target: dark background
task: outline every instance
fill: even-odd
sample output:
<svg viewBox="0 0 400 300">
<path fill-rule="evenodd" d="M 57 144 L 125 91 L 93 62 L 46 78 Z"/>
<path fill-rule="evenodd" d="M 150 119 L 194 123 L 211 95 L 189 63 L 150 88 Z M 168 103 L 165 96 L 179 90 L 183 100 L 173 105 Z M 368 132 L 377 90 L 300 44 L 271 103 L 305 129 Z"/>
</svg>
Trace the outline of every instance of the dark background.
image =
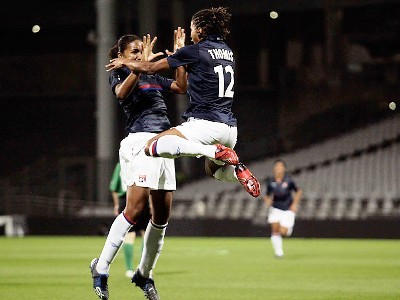
<svg viewBox="0 0 400 300">
<path fill-rule="evenodd" d="M 388 103 L 395 100 L 399 106 L 400 16 L 400 1 L 394 1 L 247 1 L 193 1 L 183 1 L 186 23 L 181 25 L 189 31 L 190 16 L 199 9 L 217 5 L 229 6 L 233 15 L 228 42 L 236 54 L 236 85 L 234 109 L 239 123 L 239 139 L 236 149 L 242 159 L 249 162 L 270 156 L 291 151 L 339 134 L 351 129 L 369 124 L 396 112 L 388 109 Z M 6 1 L 0 11 L 0 33 L 2 44 L 0 51 L 0 187 L 6 186 L 22 193 L 55 197 L 62 191 L 71 191 L 76 199 L 93 200 L 95 193 L 87 182 L 94 180 L 92 167 L 96 158 L 96 16 L 95 1 Z M 171 1 L 157 1 L 157 32 L 151 33 L 158 36 L 157 50 L 170 49 L 173 31 Z M 146 34 L 136 31 L 139 11 L 134 1 L 120 0 L 118 4 L 118 37 L 127 33 Z M 203 175 L 202 161 L 193 159 L 191 174 L 185 174 L 177 161 L 178 183 L 183 184 Z M 362 63 L 350 61 L 346 52 L 350 45 L 361 46 L 370 57 Z M 171 96 L 167 102 L 173 124 L 182 122 L 176 112 L 176 101 Z M 118 141 L 124 137 L 124 115 L 118 110 L 119 126 Z M 301 55 L 293 55 L 292 41 L 302 46 Z M 34 35 L 31 29 L 34 24 L 41 25 L 41 31 Z M 274 20 L 269 17 L 270 10 L 276 10 L 280 16 Z M 269 54 L 262 60 L 262 51 Z M 295 56 L 296 64 L 290 61 Z M 75 164 L 70 161 L 85 162 Z"/>
</svg>

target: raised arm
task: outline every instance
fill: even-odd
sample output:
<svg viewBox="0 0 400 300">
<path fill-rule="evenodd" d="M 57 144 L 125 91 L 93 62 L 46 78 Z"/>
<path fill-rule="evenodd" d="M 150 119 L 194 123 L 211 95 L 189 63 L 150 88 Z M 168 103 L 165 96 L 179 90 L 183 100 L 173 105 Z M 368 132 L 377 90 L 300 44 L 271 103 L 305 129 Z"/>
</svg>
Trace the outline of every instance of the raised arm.
<svg viewBox="0 0 400 300">
<path fill-rule="evenodd" d="M 184 66 L 181 66 L 176 69 L 175 74 L 175 80 L 172 84 L 171 86 L 171 90 L 176 93 L 183 94 L 187 92 L 187 75 L 186 70 Z M 174 43 L 173 52 L 166 50 L 166 52 L 168 56 L 173 54 L 179 49 L 185 46 L 185 32 L 183 28 L 179 27 L 174 31 Z"/>
<path fill-rule="evenodd" d="M 115 59 L 110 60 L 110 63 L 105 66 L 107 71 L 111 71 L 125 66 L 135 73 L 139 73 L 152 74 L 158 73 L 162 71 L 170 69 L 170 67 L 166 58 L 161 59 L 153 62 L 149 60 L 151 60 L 160 55 L 160 52 L 156 54 L 152 54 L 152 48 L 156 39 L 156 37 L 150 44 L 150 36 L 148 35 L 143 38 L 145 51 L 144 52 L 147 61 L 133 61 L 125 59 L 120 57 Z M 178 26 L 178 29 L 174 31 L 174 52 L 166 51 L 167 54 L 170 55 L 174 53 L 178 49 L 184 46 L 185 34 L 184 29 Z"/>
<path fill-rule="evenodd" d="M 158 73 L 162 71 L 170 69 L 170 67 L 168 63 L 167 58 L 164 58 L 154 62 L 131 61 L 131 60 L 123 58 L 117 58 L 111 60 L 109 64 L 106 65 L 106 71 L 111 71 L 115 69 L 122 68 L 120 67 L 125 66 L 135 73 L 139 73 L 152 74 Z"/>
</svg>

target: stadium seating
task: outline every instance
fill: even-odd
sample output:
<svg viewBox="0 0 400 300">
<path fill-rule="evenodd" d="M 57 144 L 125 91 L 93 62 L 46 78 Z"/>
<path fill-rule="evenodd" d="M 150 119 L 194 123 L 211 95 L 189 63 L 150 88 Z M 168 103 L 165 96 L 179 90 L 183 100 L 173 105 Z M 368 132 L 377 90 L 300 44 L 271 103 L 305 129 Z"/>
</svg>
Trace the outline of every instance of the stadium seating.
<svg viewBox="0 0 400 300">
<path fill-rule="evenodd" d="M 322 220 L 327 219 L 345 219 L 352 220 L 379 217 L 400 216 L 400 116 L 397 115 L 361 129 L 356 130 L 297 151 L 292 153 L 286 153 L 279 157 L 286 161 L 289 172 L 304 192 L 302 200 L 299 207 L 298 218 Z M 239 185 L 217 181 L 210 178 L 206 178 L 178 188 L 175 194 L 176 206 L 173 211 L 173 216 L 177 218 L 192 218 L 205 215 L 218 219 L 252 219 L 254 223 L 265 223 L 268 211 L 264 204 L 261 196 L 257 199 L 252 198 Z M 248 165 L 252 171 L 263 183 L 272 170 L 272 164 L 278 157 L 268 157 L 263 161 L 258 161 Z"/>
</svg>

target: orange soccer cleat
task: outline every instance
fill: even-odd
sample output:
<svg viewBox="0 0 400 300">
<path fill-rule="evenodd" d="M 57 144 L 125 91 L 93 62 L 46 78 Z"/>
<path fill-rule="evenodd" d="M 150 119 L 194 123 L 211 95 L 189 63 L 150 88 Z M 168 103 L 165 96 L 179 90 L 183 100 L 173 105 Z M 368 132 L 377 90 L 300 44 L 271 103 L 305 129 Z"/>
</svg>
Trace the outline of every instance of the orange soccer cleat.
<svg viewBox="0 0 400 300">
<path fill-rule="evenodd" d="M 236 165 L 239 163 L 239 159 L 235 151 L 232 149 L 220 144 L 216 144 L 217 149 L 215 153 L 215 159 L 221 161 L 230 165 Z"/>
<path fill-rule="evenodd" d="M 250 195 L 254 197 L 258 197 L 260 194 L 260 184 L 258 180 L 243 163 L 238 163 L 235 168 L 235 171 L 238 179 L 245 189 Z"/>
</svg>

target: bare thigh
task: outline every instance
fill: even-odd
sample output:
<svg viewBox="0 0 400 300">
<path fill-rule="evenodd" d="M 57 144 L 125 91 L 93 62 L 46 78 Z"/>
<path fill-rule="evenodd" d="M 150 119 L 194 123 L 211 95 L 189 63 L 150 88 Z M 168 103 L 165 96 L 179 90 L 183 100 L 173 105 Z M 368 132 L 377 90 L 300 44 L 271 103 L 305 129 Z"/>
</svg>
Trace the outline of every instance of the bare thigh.
<svg viewBox="0 0 400 300">
<path fill-rule="evenodd" d="M 135 185 L 131 185 L 133 186 L 128 186 L 127 193 L 126 206 L 124 210 L 125 215 L 132 221 L 135 222 L 138 220 L 140 214 L 147 204 L 148 199 L 149 199 L 150 192 L 150 188 L 140 187 L 139 187 Z"/>
</svg>

